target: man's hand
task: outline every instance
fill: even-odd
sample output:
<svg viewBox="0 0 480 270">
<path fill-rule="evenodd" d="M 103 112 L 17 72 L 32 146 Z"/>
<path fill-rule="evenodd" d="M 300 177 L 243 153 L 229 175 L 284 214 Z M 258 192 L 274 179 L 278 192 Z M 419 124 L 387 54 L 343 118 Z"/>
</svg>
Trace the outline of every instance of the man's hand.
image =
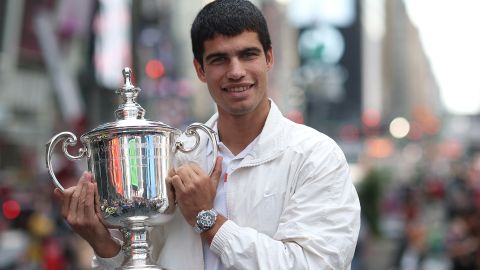
<svg viewBox="0 0 480 270">
<path fill-rule="evenodd" d="M 194 226 L 196 222 L 196 215 L 202 210 L 207 210 L 213 208 L 216 191 L 222 170 L 222 157 L 218 157 L 216 161 L 214 169 L 211 176 L 210 176 L 196 164 L 183 165 L 176 169 L 170 171 L 167 181 L 172 185 L 174 189 L 176 202 L 187 222 L 192 226 Z"/>
<path fill-rule="evenodd" d="M 69 188 L 62 193 L 59 189 L 55 189 L 54 193 L 61 202 L 61 214 L 74 231 L 87 241 L 92 247 L 97 255 L 107 258 L 115 256 L 120 251 L 120 246 L 112 239 L 108 230 L 102 222 L 102 218 L 99 207 L 99 197 L 97 188 L 97 184 L 94 180 L 92 174 L 88 172 L 84 172 L 77 185 Z"/>
</svg>

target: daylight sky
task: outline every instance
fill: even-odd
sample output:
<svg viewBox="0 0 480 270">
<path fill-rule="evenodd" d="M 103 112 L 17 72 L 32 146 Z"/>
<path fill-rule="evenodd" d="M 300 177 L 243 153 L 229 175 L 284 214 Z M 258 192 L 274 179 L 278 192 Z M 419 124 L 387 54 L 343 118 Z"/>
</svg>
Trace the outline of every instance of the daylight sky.
<svg viewBox="0 0 480 270">
<path fill-rule="evenodd" d="M 442 101 L 448 111 L 454 114 L 473 114 L 480 113 L 480 37 L 478 28 L 480 24 L 480 1 L 476 0 L 405 0 L 410 17 L 419 29 L 423 45 L 429 58 L 440 88 Z"/>
</svg>

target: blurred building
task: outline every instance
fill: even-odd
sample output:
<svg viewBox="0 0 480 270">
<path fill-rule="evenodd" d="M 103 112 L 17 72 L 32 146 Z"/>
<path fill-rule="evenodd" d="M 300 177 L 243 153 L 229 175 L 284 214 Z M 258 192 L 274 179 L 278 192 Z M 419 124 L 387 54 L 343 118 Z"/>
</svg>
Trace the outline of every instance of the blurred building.
<svg viewBox="0 0 480 270">
<path fill-rule="evenodd" d="M 289 1 L 291 23 L 297 28 L 298 34 L 297 46 L 299 61 L 299 68 L 293 71 L 295 83 L 305 92 L 304 107 L 306 123 L 336 139 L 340 139 L 342 130 L 349 127 L 358 128 L 360 121 L 362 86 L 361 70 L 362 66 L 361 46 L 362 34 L 361 1 L 351 0 L 344 0 L 340 1 Z"/>
<path fill-rule="evenodd" d="M 15 175 L 13 181 L 18 181 L 17 177 L 21 164 L 22 157 L 27 156 L 34 160 L 44 152 L 44 145 L 54 126 L 59 113 L 57 109 L 58 103 L 52 96 L 52 82 L 46 71 L 42 66 L 41 49 L 35 37 L 32 23 L 33 17 L 32 15 L 38 5 L 33 1 L 22 1 L 1 1 L 0 8 L 0 82 L 1 86 L 0 98 L 0 174 Z M 34 161 L 32 170 L 36 170 L 41 165 L 40 161 Z M 27 184 L 32 179 L 21 179 Z M 7 178 L 0 177 L 4 182 Z"/>
<path fill-rule="evenodd" d="M 428 59 L 422 46 L 418 31 L 409 18 L 403 1 L 385 1 L 385 31 L 383 51 L 383 97 L 381 115 L 385 116 L 386 121 L 402 116 L 410 120 L 419 122 L 418 124 L 422 126 L 430 123 L 424 123 L 426 117 L 441 118 L 444 113 L 441 106 L 439 96 L 439 90 Z"/>
<path fill-rule="evenodd" d="M 440 137 L 441 122 L 444 117 L 445 113 L 439 98 L 439 90 L 436 80 L 422 44 L 418 31 L 409 18 L 403 1 L 385 1 L 363 0 L 364 37 L 362 45 L 363 64 L 362 128 L 366 140 L 364 152 L 371 157 L 382 159 L 394 156 L 397 144 L 405 146 L 410 142 L 418 143 Z M 396 138 L 391 132 L 392 122 L 395 118 L 405 120 L 407 131 L 403 136 Z M 372 148 L 379 148 L 384 150 L 379 151 Z"/>
</svg>

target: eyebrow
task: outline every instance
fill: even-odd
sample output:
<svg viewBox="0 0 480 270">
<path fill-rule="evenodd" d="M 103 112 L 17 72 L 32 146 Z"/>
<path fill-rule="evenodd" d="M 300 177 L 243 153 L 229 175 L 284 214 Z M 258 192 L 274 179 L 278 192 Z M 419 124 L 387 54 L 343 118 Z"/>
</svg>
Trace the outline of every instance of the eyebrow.
<svg viewBox="0 0 480 270">
<path fill-rule="evenodd" d="M 253 52 L 260 53 L 261 51 L 262 50 L 257 47 L 249 47 L 245 48 L 235 52 L 235 54 L 240 55 L 249 52 Z M 228 53 L 220 52 L 216 53 L 212 53 L 206 56 L 205 61 L 207 61 L 207 62 L 212 59 L 218 57 L 224 57 L 228 56 Z"/>
</svg>

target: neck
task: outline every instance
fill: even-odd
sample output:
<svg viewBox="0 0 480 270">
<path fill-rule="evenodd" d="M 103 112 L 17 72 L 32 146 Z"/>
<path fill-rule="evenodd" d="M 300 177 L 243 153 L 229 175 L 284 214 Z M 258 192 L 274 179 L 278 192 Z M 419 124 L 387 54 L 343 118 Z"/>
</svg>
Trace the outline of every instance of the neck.
<svg viewBox="0 0 480 270">
<path fill-rule="evenodd" d="M 267 118 L 270 108 L 270 103 L 267 99 L 266 106 L 260 106 L 259 110 L 245 115 L 238 116 L 219 113 L 219 119 L 218 117 L 217 127 L 220 139 L 225 146 L 235 155 L 239 153 L 244 149 L 261 133 Z"/>
</svg>

